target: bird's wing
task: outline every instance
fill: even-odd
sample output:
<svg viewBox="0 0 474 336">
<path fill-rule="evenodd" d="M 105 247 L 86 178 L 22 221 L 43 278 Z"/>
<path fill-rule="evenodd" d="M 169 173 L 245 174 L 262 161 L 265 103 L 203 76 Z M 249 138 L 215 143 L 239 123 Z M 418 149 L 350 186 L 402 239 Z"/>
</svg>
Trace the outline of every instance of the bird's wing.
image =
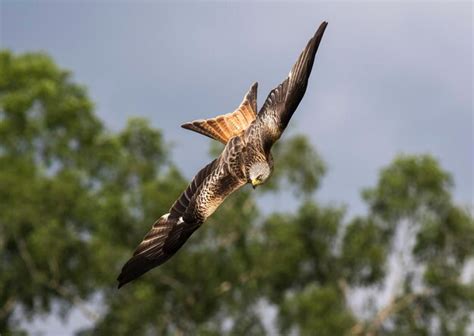
<svg viewBox="0 0 474 336">
<path fill-rule="evenodd" d="M 287 78 L 278 86 L 271 91 L 268 96 L 258 115 L 259 119 L 265 122 L 272 119 L 275 123 L 271 125 L 277 129 L 271 130 L 274 137 L 274 141 L 279 138 L 281 134 L 284 130 L 303 97 L 305 93 L 317 50 L 327 25 L 327 22 L 323 22 L 315 34 L 309 41 L 306 47 L 300 55 L 290 72 Z"/>
<path fill-rule="evenodd" d="M 257 83 L 254 83 L 244 98 L 241 104 L 234 112 L 218 116 L 214 118 L 203 120 L 198 120 L 183 124 L 181 127 L 200 133 L 225 144 L 233 137 L 239 135 L 255 120 L 257 111 L 256 99 L 257 95 Z"/>
<path fill-rule="evenodd" d="M 209 177 L 219 164 L 219 159 L 215 159 L 199 171 L 185 190 L 175 202 L 170 209 L 170 217 L 175 218 L 179 218 L 184 214 L 197 190 L 199 189 L 205 180 L 205 179 Z"/>
<path fill-rule="evenodd" d="M 199 171 L 193 180 L 171 208 L 169 213 L 158 219 L 136 249 L 131 259 L 124 265 L 118 278 L 119 288 L 125 284 L 135 279 L 151 269 L 162 264 L 175 254 L 179 248 L 183 245 L 192 234 L 223 201 L 228 195 L 246 183 L 237 179 L 229 171 L 225 158 L 221 156 Z"/>
<path fill-rule="evenodd" d="M 151 229 L 145 236 L 136 249 L 131 259 L 124 265 L 118 278 L 119 288 L 125 284 L 133 280 L 153 268 L 167 261 L 184 243 L 193 232 L 199 227 L 200 223 L 185 223 L 182 217 L 188 207 L 191 200 L 206 179 L 216 167 L 218 163 L 218 158 L 207 165 L 199 171 L 185 190 L 175 202 L 168 213 L 159 218 L 153 225 Z"/>
</svg>

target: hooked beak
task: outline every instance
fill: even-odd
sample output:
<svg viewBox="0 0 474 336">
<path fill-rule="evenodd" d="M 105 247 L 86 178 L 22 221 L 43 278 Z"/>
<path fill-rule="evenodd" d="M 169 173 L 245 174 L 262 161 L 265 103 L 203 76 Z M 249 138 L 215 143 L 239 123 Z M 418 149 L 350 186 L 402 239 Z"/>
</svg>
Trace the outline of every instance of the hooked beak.
<svg viewBox="0 0 474 336">
<path fill-rule="evenodd" d="M 252 184 L 253 189 L 257 189 L 256 188 L 258 184 L 258 181 L 256 179 L 252 179 L 251 182 L 251 186 Z"/>
</svg>

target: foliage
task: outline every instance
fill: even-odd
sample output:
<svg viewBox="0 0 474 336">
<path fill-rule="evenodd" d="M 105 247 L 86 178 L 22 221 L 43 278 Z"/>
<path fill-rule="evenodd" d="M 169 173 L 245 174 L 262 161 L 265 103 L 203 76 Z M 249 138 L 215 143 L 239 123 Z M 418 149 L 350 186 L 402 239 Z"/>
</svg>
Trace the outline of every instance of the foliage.
<svg viewBox="0 0 474 336">
<path fill-rule="evenodd" d="M 271 332 L 265 322 L 270 306 L 278 312 L 272 333 L 309 335 L 376 334 L 398 335 L 415 334 L 464 335 L 472 324 L 471 318 L 474 311 L 474 284 L 461 278 L 474 254 L 474 223 L 471 213 L 452 201 L 452 179 L 431 156 L 400 156 L 380 172 L 378 183 L 362 193 L 369 208 L 367 215 L 346 220 L 345 209 L 316 202 L 312 196 L 318 187 L 325 171 L 324 163 L 305 137 L 295 136 L 280 142 L 274 151 L 276 167 L 270 183 L 260 189 L 267 193 L 285 193 L 289 188 L 301 203 L 295 212 L 263 214 L 259 209 L 258 193 L 247 187 L 232 195 L 213 216 L 170 261 L 117 292 L 115 279 L 121 267 L 153 221 L 166 211 L 186 185 L 186 181 L 174 165 L 161 133 L 140 119 L 131 119 L 123 131 L 115 133 L 108 132 L 95 115 L 85 89 L 73 82 L 71 74 L 57 67 L 48 56 L 41 54 L 16 55 L 4 50 L 0 58 L 0 333 L 20 333 L 18 321 L 52 311 L 53 304 L 59 305 L 65 315 L 73 307 L 80 307 L 95 294 L 102 298 L 101 314 L 88 316 L 95 321 L 93 328 L 81 331 L 82 335 L 146 335 L 150 334 L 259 335 Z M 367 288 L 378 294 L 392 274 L 390 260 L 400 253 L 407 256 L 409 262 L 400 272 L 401 284 L 393 293 L 390 301 L 364 311 L 353 309 L 354 290 Z M 369 300 L 369 294 L 358 300 Z"/>
</svg>

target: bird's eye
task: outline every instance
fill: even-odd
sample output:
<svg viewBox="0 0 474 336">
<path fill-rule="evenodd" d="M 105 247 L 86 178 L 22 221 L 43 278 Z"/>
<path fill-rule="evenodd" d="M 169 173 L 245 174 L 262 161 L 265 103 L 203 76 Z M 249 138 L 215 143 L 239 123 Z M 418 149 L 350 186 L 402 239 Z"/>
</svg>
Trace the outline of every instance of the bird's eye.
<svg viewBox="0 0 474 336">
<path fill-rule="evenodd" d="M 257 178 L 257 180 L 262 181 L 263 177 L 263 175 L 259 175 Z"/>
</svg>

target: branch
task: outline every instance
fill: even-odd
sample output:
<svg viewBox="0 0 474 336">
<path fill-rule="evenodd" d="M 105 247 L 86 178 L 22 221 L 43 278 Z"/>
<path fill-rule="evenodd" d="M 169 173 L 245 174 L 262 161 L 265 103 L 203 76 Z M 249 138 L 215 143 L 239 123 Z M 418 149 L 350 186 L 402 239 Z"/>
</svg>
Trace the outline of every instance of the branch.
<svg viewBox="0 0 474 336">
<path fill-rule="evenodd" d="M 391 301 L 382 309 L 377 313 L 375 317 L 372 321 L 367 328 L 366 336 L 375 336 L 386 320 L 393 315 L 406 307 L 418 298 L 429 295 L 431 291 L 427 290 L 420 293 L 409 293 L 402 297 L 398 298 L 393 297 Z M 359 322 L 351 328 L 350 335 L 362 335 L 365 328 L 363 322 Z"/>
</svg>

